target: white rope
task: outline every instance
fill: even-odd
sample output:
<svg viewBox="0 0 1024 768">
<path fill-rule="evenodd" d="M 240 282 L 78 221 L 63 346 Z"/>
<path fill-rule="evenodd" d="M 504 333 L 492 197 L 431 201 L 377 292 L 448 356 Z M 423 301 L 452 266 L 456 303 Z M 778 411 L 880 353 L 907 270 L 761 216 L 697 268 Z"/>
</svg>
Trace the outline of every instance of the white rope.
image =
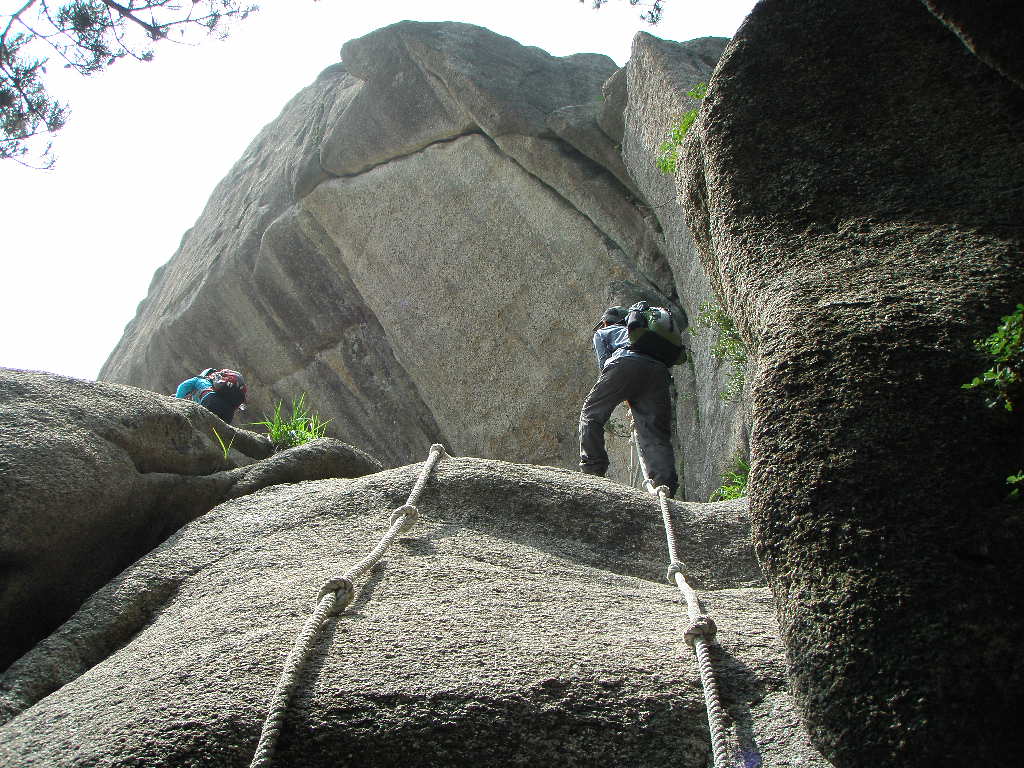
<svg viewBox="0 0 1024 768">
<path fill-rule="evenodd" d="M 273 695 L 250 768 L 269 768 L 291 696 L 297 684 L 300 673 L 312 650 L 317 636 L 328 617 L 339 614 L 351 603 L 355 596 L 354 581 L 371 569 L 398 536 L 412 528 L 418 516 L 417 503 L 435 466 L 446 454 L 442 445 L 434 443 L 405 504 L 392 512 L 390 527 L 371 552 L 342 576 L 329 579 L 320 590 L 313 613 L 306 622 L 288 656 Z"/>
<path fill-rule="evenodd" d="M 637 442 L 637 455 L 644 479 L 644 488 L 658 497 L 667 540 L 670 562 L 667 575 L 670 584 L 674 581 L 686 605 L 690 624 L 684 632 L 684 640 L 694 650 L 704 693 L 712 746 L 714 768 L 727 768 L 728 754 L 728 742 L 724 711 L 720 701 L 718 687 L 710 651 L 710 643 L 714 640 L 717 629 L 713 619 L 704 612 L 697 593 L 688 583 L 683 574 L 683 566 L 678 557 L 675 532 L 668 505 L 668 487 L 663 485 L 655 487 L 649 475 Z M 638 439 L 634 430 L 633 440 Z"/>
<path fill-rule="evenodd" d="M 630 451 L 629 467 L 628 478 L 630 487 L 641 488 L 641 468 L 639 458 L 639 448 L 635 426 L 635 423 L 631 408 L 627 408 L 629 416 L 630 424 L 630 435 L 629 439 Z"/>
</svg>

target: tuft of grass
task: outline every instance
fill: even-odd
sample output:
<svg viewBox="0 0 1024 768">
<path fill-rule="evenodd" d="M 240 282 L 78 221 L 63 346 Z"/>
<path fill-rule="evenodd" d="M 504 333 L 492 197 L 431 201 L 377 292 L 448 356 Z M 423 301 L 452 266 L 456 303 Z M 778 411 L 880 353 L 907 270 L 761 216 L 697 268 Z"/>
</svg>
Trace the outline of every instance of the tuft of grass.
<svg viewBox="0 0 1024 768">
<path fill-rule="evenodd" d="M 1024 470 L 1012 475 L 1008 476 L 1006 482 L 1011 488 L 1008 499 L 1018 501 L 1024 500 Z"/>
<path fill-rule="evenodd" d="M 215 427 L 213 427 L 212 430 L 222 450 L 225 461 L 227 460 L 236 435 L 233 435 L 228 443 L 226 444 Z"/>
<path fill-rule="evenodd" d="M 723 484 L 709 497 L 709 502 L 734 499 L 746 496 L 750 466 L 749 462 L 737 454 L 732 460 L 732 464 L 722 476 Z"/>
<path fill-rule="evenodd" d="M 292 399 L 290 417 L 283 414 L 282 400 L 277 402 L 272 416 L 264 416 L 264 420 L 252 423 L 256 426 L 264 426 L 267 430 L 268 436 L 277 449 L 289 448 L 304 444 L 323 436 L 327 426 L 331 420 L 324 421 L 306 405 L 304 392 L 296 399 Z"/>
<path fill-rule="evenodd" d="M 694 108 L 681 115 L 677 123 L 671 128 L 665 141 L 658 147 L 655 165 L 663 174 L 674 175 L 677 171 L 679 150 L 688 132 L 697 118 L 699 108 Z M 687 96 L 698 101 L 702 100 L 707 95 L 707 83 L 699 83 L 689 90 Z"/>
</svg>

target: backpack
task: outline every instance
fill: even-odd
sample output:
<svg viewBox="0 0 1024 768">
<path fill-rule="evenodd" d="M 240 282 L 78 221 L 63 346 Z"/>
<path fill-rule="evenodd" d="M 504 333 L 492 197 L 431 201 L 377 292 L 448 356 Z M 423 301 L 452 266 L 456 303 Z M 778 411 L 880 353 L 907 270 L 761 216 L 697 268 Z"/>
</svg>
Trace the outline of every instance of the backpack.
<svg viewBox="0 0 1024 768">
<path fill-rule="evenodd" d="M 208 377 L 212 383 L 214 391 L 220 394 L 233 405 L 238 405 L 246 402 L 247 388 L 243 376 L 237 371 L 229 369 L 222 369 L 211 372 Z"/>
<path fill-rule="evenodd" d="M 630 350 L 651 356 L 668 366 L 678 365 L 687 360 L 680 332 L 677 328 L 671 312 L 663 307 L 649 307 L 647 302 L 638 302 L 630 307 L 626 318 L 626 322 L 630 343 Z"/>
</svg>

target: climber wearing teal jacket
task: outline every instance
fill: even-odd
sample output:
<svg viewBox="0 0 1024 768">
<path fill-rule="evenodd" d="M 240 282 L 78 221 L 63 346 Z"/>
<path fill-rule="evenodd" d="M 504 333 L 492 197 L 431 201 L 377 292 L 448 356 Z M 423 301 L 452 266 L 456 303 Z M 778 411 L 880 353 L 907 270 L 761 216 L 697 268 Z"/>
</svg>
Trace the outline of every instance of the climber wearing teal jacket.
<svg viewBox="0 0 1024 768">
<path fill-rule="evenodd" d="M 214 393 L 213 384 L 209 377 L 213 373 L 214 369 L 210 368 L 205 370 L 200 374 L 184 381 L 177 388 L 175 397 L 185 399 L 191 399 L 196 402 L 202 402 L 202 393 L 207 392 Z"/>
<path fill-rule="evenodd" d="M 585 473 L 604 476 L 609 464 L 604 438 L 605 425 L 618 405 L 626 400 L 631 408 L 643 458 L 655 486 L 667 486 L 671 498 L 678 488 L 678 479 L 671 442 L 671 408 L 669 368 L 662 362 L 649 355 L 631 349 L 628 329 L 625 324 L 627 309 L 618 306 L 607 309 L 595 330 L 593 340 L 600 376 L 583 404 L 579 425 L 580 449 L 580 468 Z"/>
<path fill-rule="evenodd" d="M 176 398 L 189 399 L 200 404 L 218 416 L 227 423 L 231 423 L 236 409 L 244 406 L 247 389 L 241 374 L 232 370 L 207 368 L 202 373 L 179 384 L 175 394 Z"/>
</svg>

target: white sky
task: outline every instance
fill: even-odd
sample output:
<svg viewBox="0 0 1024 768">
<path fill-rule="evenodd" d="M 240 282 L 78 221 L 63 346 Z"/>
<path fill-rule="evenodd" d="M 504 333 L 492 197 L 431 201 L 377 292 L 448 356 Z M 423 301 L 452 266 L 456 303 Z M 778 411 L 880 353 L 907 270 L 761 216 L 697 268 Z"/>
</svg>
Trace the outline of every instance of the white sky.
<svg viewBox="0 0 1024 768">
<path fill-rule="evenodd" d="M 585 51 L 605 53 L 622 66 L 628 58 L 632 37 L 639 28 L 666 39 L 683 40 L 712 35 L 731 37 L 756 0 L 668 0 L 663 23 L 650 29 L 626 0 L 613 0 L 599 12 L 576 0 L 262 0 L 262 11 L 237 26 L 228 42 L 205 40 L 196 47 L 160 45 L 153 63 L 119 62 L 108 71 L 88 79 L 51 67 L 50 92 L 71 104 L 70 124 L 56 136 L 57 170 L 47 172 L 28 170 L 10 161 L 0 162 L 0 286 L 0 366 L 41 370 L 94 379 L 145 295 L 154 271 L 172 256 L 185 232 L 196 221 L 212 191 L 263 126 L 275 118 L 287 101 L 337 59 L 343 42 L 403 19 L 471 22 L 560 56 Z M 20 5 L 23 0 L 0 0 L 3 6 Z"/>
</svg>

